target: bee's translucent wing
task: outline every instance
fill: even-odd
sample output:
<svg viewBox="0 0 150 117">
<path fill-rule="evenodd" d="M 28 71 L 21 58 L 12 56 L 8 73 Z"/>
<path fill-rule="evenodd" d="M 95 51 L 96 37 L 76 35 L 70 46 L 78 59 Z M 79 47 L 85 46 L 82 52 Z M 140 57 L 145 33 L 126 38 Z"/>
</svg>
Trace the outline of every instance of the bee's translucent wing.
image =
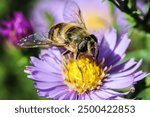
<svg viewBox="0 0 150 117">
<path fill-rule="evenodd" d="M 86 29 L 86 27 L 82 14 L 80 9 L 76 2 L 72 0 L 68 0 L 70 1 L 67 1 L 64 8 L 63 15 L 65 21 L 70 23 L 74 23 L 79 25 L 85 29 Z"/>
<path fill-rule="evenodd" d="M 48 38 L 48 32 L 44 33 L 40 32 L 42 33 L 37 33 L 33 34 L 21 39 L 18 43 L 18 47 L 19 46 L 23 48 L 29 48 L 44 47 L 50 47 L 51 42 L 50 41 Z"/>
</svg>

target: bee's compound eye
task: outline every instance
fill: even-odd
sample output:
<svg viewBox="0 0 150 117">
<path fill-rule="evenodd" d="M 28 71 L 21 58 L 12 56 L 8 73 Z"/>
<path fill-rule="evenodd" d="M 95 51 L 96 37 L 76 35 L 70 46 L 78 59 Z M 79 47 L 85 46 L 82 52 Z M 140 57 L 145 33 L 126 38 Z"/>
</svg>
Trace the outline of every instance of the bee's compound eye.
<svg viewBox="0 0 150 117">
<path fill-rule="evenodd" d="M 87 50 L 87 41 L 83 40 L 85 41 L 82 41 L 82 42 L 78 44 L 78 51 L 82 52 L 86 52 Z"/>
<path fill-rule="evenodd" d="M 91 40 L 91 37 L 87 36 L 88 37 L 85 37 L 86 42 L 87 41 Z"/>
<path fill-rule="evenodd" d="M 91 34 L 90 36 L 96 43 L 97 41 L 97 39 L 95 35 Z"/>
<path fill-rule="evenodd" d="M 95 52 L 95 48 L 91 48 L 91 51 L 94 52 Z"/>
</svg>

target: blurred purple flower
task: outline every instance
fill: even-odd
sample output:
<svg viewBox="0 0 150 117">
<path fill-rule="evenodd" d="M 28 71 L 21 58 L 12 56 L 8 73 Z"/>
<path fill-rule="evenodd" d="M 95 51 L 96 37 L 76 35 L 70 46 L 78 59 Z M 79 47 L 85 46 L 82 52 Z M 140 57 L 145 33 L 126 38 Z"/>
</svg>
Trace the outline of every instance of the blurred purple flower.
<svg viewBox="0 0 150 117">
<path fill-rule="evenodd" d="M 127 31 L 129 27 L 129 23 L 126 20 L 122 12 L 118 10 L 113 14 L 111 10 L 110 9 L 109 4 L 107 1 L 99 0 L 91 0 L 87 2 L 87 0 L 75 0 L 75 2 L 79 5 L 81 10 L 87 27 L 89 31 L 97 31 L 101 30 L 104 31 L 113 26 L 116 24 L 122 28 L 119 29 L 123 30 L 122 29 L 126 30 L 123 32 L 126 32 Z M 31 18 L 33 25 L 34 28 L 36 32 L 42 31 L 46 31 L 50 28 L 48 23 L 46 22 L 45 13 L 47 13 L 52 16 L 55 23 L 64 22 L 63 16 L 63 12 L 66 1 L 70 1 L 68 0 L 39 0 L 37 4 L 31 13 Z"/>
<path fill-rule="evenodd" d="M 149 8 L 148 4 L 149 5 L 148 1 L 149 2 L 148 0 L 137 0 L 137 4 L 136 5 L 138 9 L 143 13 L 141 14 L 146 14 Z"/>
<path fill-rule="evenodd" d="M 26 19 L 22 13 L 23 12 L 15 12 L 14 15 L 15 16 L 11 19 L 10 20 L 1 22 L 0 33 L 4 38 L 8 39 L 8 41 L 15 45 L 16 45 L 19 39 L 21 39 L 21 38 L 33 33 L 33 32 L 30 22 Z"/>
<path fill-rule="evenodd" d="M 33 80 L 36 89 L 39 96 L 43 96 L 47 98 L 52 98 L 58 100 L 105 100 L 112 99 L 117 100 L 124 99 L 123 96 L 129 93 L 134 91 L 134 84 L 141 80 L 149 74 L 137 70 L 142 63 L 142 59 L 137 63 L 133 58 L 125 62 L 119 63 L 125 56 L 125 52 L 130 42 L 130 39 L 128 39 L 127 34 L 120 36 L 122 37 L 117 37 L 116 31 L 112 29 L 113 30 L 106 31 L 104 35 L 97 35 L 99 42 L 99 48 L 98 48 L 100 52 L 98 56 L 98 62 L 96 62 L 96 58 L 91 58 L 83 56 L 76 60 L 69 56 L 64 59 L 61 55 L 61 51 L 57 48 L 50 48 L 46 50 L 42 50 L 39 58 L 31 57 L 32 66 L 27 66 L 25 72 L 29 74 L 28 77 Z M 78 62 L 79 68 L 77 65 Z M 80 66 L 81 72 L 79 69 Z M 82 75 L 81 73 L 82 70 Z"/>
</svg>

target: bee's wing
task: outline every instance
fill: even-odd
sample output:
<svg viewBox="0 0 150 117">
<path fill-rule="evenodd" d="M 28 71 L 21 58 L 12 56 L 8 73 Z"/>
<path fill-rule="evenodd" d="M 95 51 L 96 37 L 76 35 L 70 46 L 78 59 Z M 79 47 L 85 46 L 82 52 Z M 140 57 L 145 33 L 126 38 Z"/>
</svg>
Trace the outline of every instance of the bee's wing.
<svg viewBox="0 0 150 117">
<path fill-rule="evenodd" d="M 75 1 L 71 0 L 67 1 L 64 8 L 63 15 L 65 21 L 70 23 L 74 23 L 79 25 L 83 28 L 86 29 L 86 27 L 82 14 L 80 9 L 78 5 Z"/>
<path fill-rule="evenodd" d="M 51 42 L 48 38 L 48 32 L 44 33 L 40 32 L 42 33 L 37 33 L 33 34 L 21 39 L 18 43 L 18 47 L 19 46 L 23 48 L 29 48 L 44 47 L 50 47 L 51 46 Z"/>
</svg>

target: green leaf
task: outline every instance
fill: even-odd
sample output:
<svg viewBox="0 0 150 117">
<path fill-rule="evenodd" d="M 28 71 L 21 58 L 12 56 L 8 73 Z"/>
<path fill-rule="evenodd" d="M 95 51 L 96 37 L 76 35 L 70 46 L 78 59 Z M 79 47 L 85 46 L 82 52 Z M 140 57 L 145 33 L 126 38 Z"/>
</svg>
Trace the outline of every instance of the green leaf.
<svg viewBox="0 0 150 117">
<path fill-rule="evenodd" d="M 147 88 L 141 92 L 137 95 L 137 99 L 138 98 L 145 100 L 150 100 L 150 88 Z"/>
<path fill-rule="evenodd" d="M 146 37 L 146 46 L 148 51 L 150 52 L 150 34 L 147 34 Z"/>
<path fill-rule="evenodd" d="M 143 59 L 148 62 L 150 61 L 150 56 L 147 55 L 149 55 L 147 51 L 148 50 L 137 50 L 135 51 L 129 52 L 126 57 L 125 59 L 127 60 L 131 58 L 135 58 L 139 60 L 139 59 Z"/>
<path fill-rule="evenodd" d="M 0 0 L 0 17 L 3 13 L 4 15 L 4 9 L 6 13 L 6 9 L 7 9 L 9 5 L 8 6 L 9 0 Z"/>
<path fill-rule="evenodd" d="M 142 15 L 141 11 L 139 10 L 135 11 L 133 11 L 133 15 L 134 14 Z"/>
<path fill-rule="evenodd" d="M 6 75 L 6 68 L 5 68 L 3 63 L 1 61 L 0 64 L 0 86 L 2 82 L 3 84 L 3 81 Z"/>
<path fill-rule="evenodd" d="M 124 13 L 125 17 L 129 22 L 131 26 L 132 27 L 136 25 L 136 23 L 133 17 L 132 17 L 126 13 Z"/>
<path fill-rule="evenodd" d="M 146 81 L 146 86 L 150 86 L 150 76 L 149 76 L 145 79 Z"/>
</svg>

